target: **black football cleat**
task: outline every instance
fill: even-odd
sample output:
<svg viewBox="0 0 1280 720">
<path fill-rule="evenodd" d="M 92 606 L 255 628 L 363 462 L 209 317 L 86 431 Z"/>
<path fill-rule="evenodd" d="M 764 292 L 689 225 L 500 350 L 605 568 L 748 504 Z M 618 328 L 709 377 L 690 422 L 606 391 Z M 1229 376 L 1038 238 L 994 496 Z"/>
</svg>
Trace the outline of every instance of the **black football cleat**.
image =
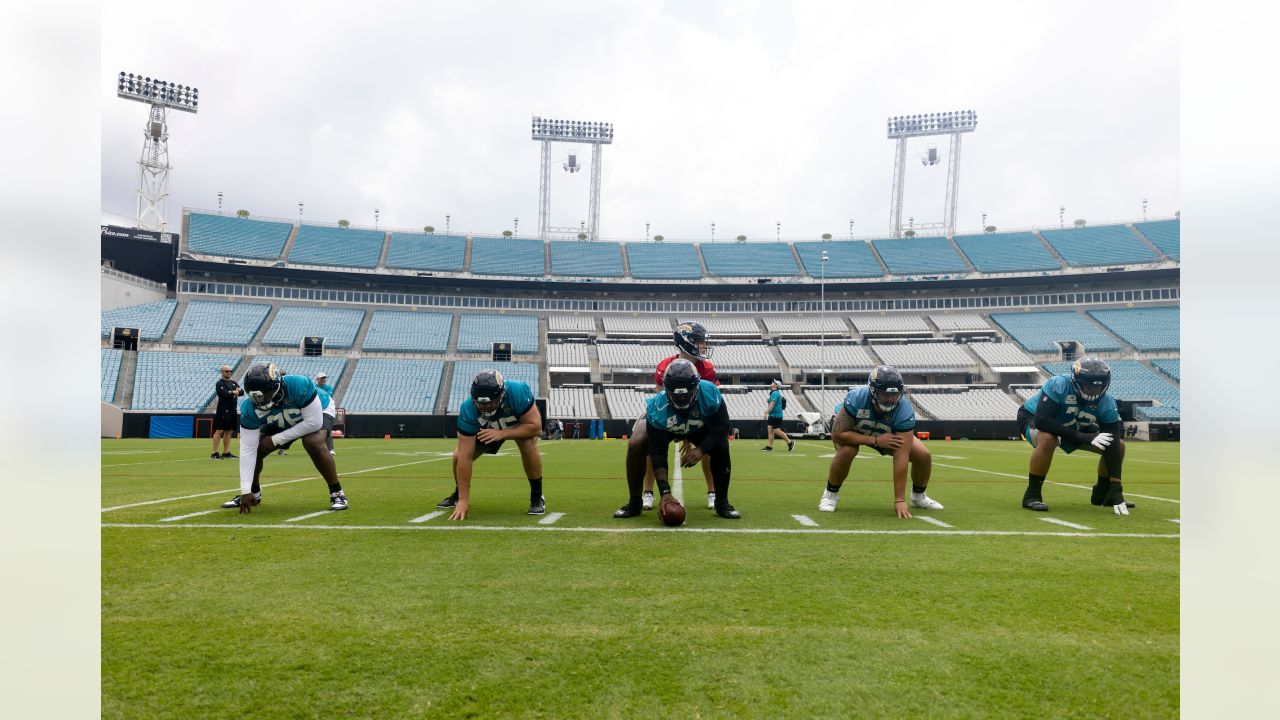
<svg viewBox="0 0 1280 720">
<path fill-rule="evenodd" d="M 221 459 L 221 456 L 216 452 L 215 452 L 210 455 L 210 459 L 212 459 L 216 460 Z"/>
<path fill-rule="evenodd" d="M 528 515 L 543 515 L 545 512 L 545 497 L 540 497 L 540 498 L 531 502 L 527 512 Z"/>
<path fill-rule="evenodd" d="M 788 440 L 787 444 L 788 450 L 788 452 L 791 452 L 794 448 L 794 441 Z"/>
<path fill-rule="evenodd" d="M 720 517 L 728 519 L 741 519 L 741 514 L 732 505 L 727 503 L 722 505 L 718 505 L 715 510 L 716 514 Z"/>
<path fill-rule="evenodd" d="M 222 459 L 236 459 L 239 457 L 229 452 L 221 454 Z"/>
<path fill-rule="evenodd" d="M 1092 488 L 1090 501 L 1093 506 L 1102 506 L 1110 488 L 1110 479 L 1104 480 L 1099 479 Z"/>
<path fill-rule="evenodd" d="M 631 503 L 630 502 L 614 512 L 613 517 L 616 519 L 622 519 L 640 516 L 643 512 L 642 508 L 639 504 Z"/>
<path fill-rule="evenodd" d="M 458 494 L 455 492 L 437 503 L 436 507 L 444 509 L 448 509 L 456 507 L 458 499 Z"/>
<path fill-rule="evenodd" d="M 1040 497 L 1032 496 L 1023 498 L 1022 507 L 1029 510 L 1040 512 L 1047 512 L 1049 509 Z"/>
<path fill-rule="evenodd" d="M 224 509 L 236 508 L 240 507 L 241 501 L 245 496 L 241 495 L 237 495 L 230 500 L 222 504 L 220 507 Z M 261 493 L 254 493 L 252 500 L 252 506 L 257 506 L 261 504 Z"/>
</svg>

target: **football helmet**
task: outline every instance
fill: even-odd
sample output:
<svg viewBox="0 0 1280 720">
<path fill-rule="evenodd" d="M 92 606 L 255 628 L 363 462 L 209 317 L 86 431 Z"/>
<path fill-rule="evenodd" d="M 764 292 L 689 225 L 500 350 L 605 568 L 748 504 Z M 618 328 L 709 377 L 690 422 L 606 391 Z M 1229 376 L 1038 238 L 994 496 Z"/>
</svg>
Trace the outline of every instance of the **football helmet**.
<svg viewBox="0 0 1280 720">
<path fill-rule="evenodd" d="M 498 411 L 505 393 L 505 381 L 501 373 L 495 370 L 483 370 L 474 377 L 470 389 L 470 396 L 474 402 L 482 419 L 488 420 Z"/>
<path fill-rule="evenodd" d="M 243 386 L 246 394 L 257 408 L 264 409 L 274 407 L 283 402 L 285 393 L 282 379 L 284 375 L 275 364 L 264 361 L 254 362 L 246 373 Z"/>
<path fill-rule="evenodd" d="M 689 409 L 697 395 L 701 379 L 697 370 L 691 361 L 678 359 L 669 364 L 664 374 L 663 390 L 672 406 L 679 410 Z"/>
<path fill-rule="evenodd" d="M 700 360 L 708 360 L 711 356 L 711 350 L 708 346 L 708 337 L 705 327 L 696 322 L 686 322 L 678 325 L 672 337 L 679 351 Z"/>
<path fill-rule="evenodd" d="M 1072 382 L 1078 394 L 1087 402 L 1094 402 L 1101 398 L 1109 387 L 1111 380 L 1111 372 L 1109 366 L 1101 359 L 1089 355 L 1076 360 L 1072 367 Z"/>
<path fill-rule="evenodd" d="M 870 375 L 868 381 L 872 404 L 876 411 L 882 415 L 892 412 L 898 405 L 905 390 L 905 384 L 901 375 L 894 367 L 886 365 L 880 365 L 875 368 Z"/>
</svg>

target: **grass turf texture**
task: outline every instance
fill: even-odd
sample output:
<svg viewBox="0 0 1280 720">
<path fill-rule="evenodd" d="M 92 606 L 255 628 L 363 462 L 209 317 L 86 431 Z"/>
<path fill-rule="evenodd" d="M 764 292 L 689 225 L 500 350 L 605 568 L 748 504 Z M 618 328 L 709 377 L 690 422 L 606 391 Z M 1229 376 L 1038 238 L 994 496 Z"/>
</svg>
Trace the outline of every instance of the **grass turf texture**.
<svg viewBox="0 0 1280 720">
<path fill-rule="evenodd" d="M 1015 442 L 929 442 L 936 463 L 929 493 L 947 509 L 913 512 L 946 521 L 954 530 L 893 517 L 888 459 L 857 459 L 836 513 L 817 512 L 831 445 L 801 440 L 793 452 L 761 453 L 757 441 L 735 441 L 732 498 L 744 519 L 722 520 L 705 508 L 700 468 L 684 471 L 689 517 L 684 528 L 663 528 L 653 512 L 621 522 L 609 516 L 626 498 L 622 441 L 543 442 L 547 511 L 566 514 L 549 527 L 526 514 L 528 491 L 515 448 L 476 461 L 471 520 L 451 524 L 445 514 L 413 525 L 452 489 L 448 441 L 339 440 L 337 459 L 352 509 L 289 522 L 327 507 L 327 491 L 302 449 L 265 460 L 263 504 L 246 517 L 231 509 L 163 523 L 164 519 L 213 509 L 236 492 L 238 460 L 209 461 L 207 441 L 103 441 L 102 495 L 103 513 L 102 705 L 104 717 L 1146 717 L 1178 715 L 1178 474 L 1178 445 L 1129 443 L 1124 486 L 1138 506 L 1127 519 L 1088 504 L 1097 456 L 1058 454 L 1044 492 L 1052 517 L 1092 528 L 1079 531 L 1041 521 L 1047 515 L 1019 509 L 1030 448 Z M 814 519 L 818 528 L 800 526 L 793 513 Z M 969 531 L 1036 534 L 958 534 Z"/>
</svg>

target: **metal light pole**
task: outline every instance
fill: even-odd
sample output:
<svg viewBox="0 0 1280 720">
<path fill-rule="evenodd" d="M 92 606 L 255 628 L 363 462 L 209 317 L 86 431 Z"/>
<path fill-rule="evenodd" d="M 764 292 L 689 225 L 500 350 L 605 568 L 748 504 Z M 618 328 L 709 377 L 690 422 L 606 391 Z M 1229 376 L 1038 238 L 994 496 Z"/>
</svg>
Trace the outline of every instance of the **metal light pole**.
<svg viewBox="0 0 1280 720">
<path fill-rule="evenodd" d="M 825 294 L 825 266 L 828 261 L 828 253 L 824 250 L 821 255 L 820 305 L 820 390 L 825 391 L 825 373 L 826 369 L 825 354 L 825 321 L 826 317 Z"/>
<path fill-rule="evenodd" d="M 1065 206 L 1060 206 L 1060 229 L 1064 228 Z"/>
<path fill-rule="evenodd" d="M 299 214 L 299 222 L 301 226 L 303 219 L 303 215 L 304 203 L 300 201 L 298 204 Z"/>
<path fill-rule="evenodd" d="M 375 216 L 375 229 L 379 228 L 378 227 L 379 223 L 380 209 L 375 208 L 374 212 Z"/>
<path fill-rule="evenodd" d="M 450 214 L 446 214 L 445 219 L 446 217 L 446 235 L 448 235 L 449 231 L 451 216 Z"/>
<path fill-rule="evenodd" d="M 650 223 L 646 221 L 645 226 L 646 230 L 645 231 L 645 239 L 647 243 L 650 238 Z"/>
<path fill-rule="evenodd" d="M 223 192 L 219 191 L 217 194 L 218 213 L 221 214 L 222 210 Z"/>
<path fill-rule="evenodd" d="M 513 238 L 518 236 L 518 226 L 519 220 L 517 216 L 513 220 Z"/>
<path fill-rule="evenodd" d="M 144 103 L 150 106 L 148 118 L 144 126 L 144 141 L 139 166 L 136 222 L 138 228 L 165 231 L 167 223 L 167 210 L 169 165 L 167 115 L 170 109 L 197 114 L 199 101 L 198 88 L 121 71 L 118 76 L 117 97 Z"/>
<path fill-rule="evenodd" d="M 1142 201 L 1142 207 L 1143 217 L 1144 223 L 1147 219 L 1147 215 L 1148 201 L 1145 197 Z"/>
<path fill-rule="evenodd" d="M 711 242 L 714 243 L 715 239 L 715 234 L 716 224 L 713 220 L 710 225 L 711 231 Z"/>
<path fill-rule="evenodd" d="M 941 225 L 931 224 L 930 228 L 941 230 L 946 236 L 954 235 L 958 197 L 958 182 L 962 135 L 976 131 L 977 117 L 976 111 L 966 110 L 889 117 L 887 121 L 887 138 L 897 140 L 896 158 L 891 199 L 891 236 L 897 238 L 902 237 L 902 217 L 905 177 L 907 141 L 912 138 L 935 136 L 950 136 L 950 147 L 948 153 L 948 173 L 944 209 L 944 218 Z"/>
<path fill-rule="evenodd" d="M 611 123 L 588 121 L 575 121 L 540 117 L 535 115 L 531 122 L 531 139 L 541 143 L 541 158 L 538 230 L 539 240 L 572 233 L 572 229 L 565 227 L 551 227 L 550 222 L 550 187 L 551 143 L 557 142 L 592 145 L 590 188 L 588 206 L 589 231 L 585 226 L 580 232 L 587 232 L 589 240 L 599 240 L 600 224 L 600 204 L 603 146 L 612 144 L 614 129 Z"/>
<path fill-rule="evenodd" d="M 849 238 L 853 240 L 854 234 L 854 227 L 855 221 L 851 219 L 849 222 L 850 231 L 849 234 Z"/>
<path fill-rule="evenodd" d="M 780 221 L 776 221 L 776 238 L 779 243 L 780 241 L 780 231 L 781 225 Z"/>
</svg>

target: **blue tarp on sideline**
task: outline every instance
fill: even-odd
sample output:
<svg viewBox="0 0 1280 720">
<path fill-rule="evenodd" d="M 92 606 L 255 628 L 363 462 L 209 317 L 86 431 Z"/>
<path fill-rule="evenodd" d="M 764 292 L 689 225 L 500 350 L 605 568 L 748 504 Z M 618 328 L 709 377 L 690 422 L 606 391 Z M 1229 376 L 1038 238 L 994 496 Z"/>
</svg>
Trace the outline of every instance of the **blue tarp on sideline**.
<svg viewBox="0 0 1280 720">
<path fill-rule="evenodd" d="M 189 415 L 171 416 L 157 416 L 150 417 L 150 438 L 184 438 L 188 439 L 193 437 L 194 417 Z"/>
</svg>

